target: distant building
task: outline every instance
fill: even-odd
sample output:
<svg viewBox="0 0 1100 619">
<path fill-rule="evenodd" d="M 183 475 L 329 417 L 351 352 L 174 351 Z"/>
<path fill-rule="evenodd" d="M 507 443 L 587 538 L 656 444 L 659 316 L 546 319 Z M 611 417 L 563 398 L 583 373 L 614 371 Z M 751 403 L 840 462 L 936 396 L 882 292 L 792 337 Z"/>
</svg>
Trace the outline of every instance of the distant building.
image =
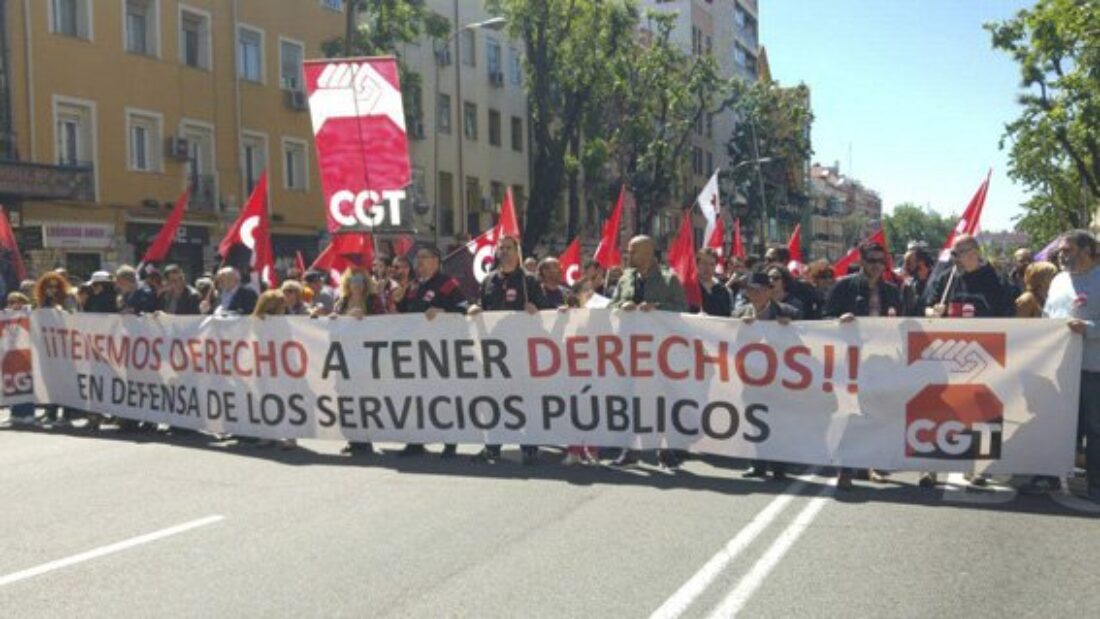
<svg viewBox="0 0 1100 619">
<path fill-rule="evenodd" d="M 814 162 L 810 170 L 810 202 L 812 206 L 810 255 L 816 259 L 824 258 L 833 261 L 847 253 L 850 248 L 844 237 L 843 220 L 853 214 L 862 215 L 870 224 L 880 222 L 882 217 L 882 201 L 878 193 L 866 187 L 858 181 L 840 173 L 839 162 L 833 166 L 823 166 Z"/>
</svg>

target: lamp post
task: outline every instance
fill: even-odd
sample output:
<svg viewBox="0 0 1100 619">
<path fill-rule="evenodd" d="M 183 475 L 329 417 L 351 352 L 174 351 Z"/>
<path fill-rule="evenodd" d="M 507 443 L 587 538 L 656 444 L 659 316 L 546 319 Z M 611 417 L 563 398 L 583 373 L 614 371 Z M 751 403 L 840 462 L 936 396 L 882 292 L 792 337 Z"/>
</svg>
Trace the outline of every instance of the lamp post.
<svg viewBox="0 0 1100 619">
<path fill-rule="evenodd" d="M 757 157 L 753 159 L 743 161 L 730 168 L 729 173 L 732 176 L 736 171 L 745 166 L 752 165 L 756 166 L 757 177 L 760 184 L 760 189 L 762 201 L 762 214 L 761 219 L 762 225 L 760 234 L 765 252 L 768 240 L 767 212 L 766 203 L 764 199 L 764 187 L 762 178 L 761 167 L 764 164 L 769 163 L 774 159 L 771 157 Z M 754 153 L 758 152 L 755 146 L 755 131 L 753 128 L 754 142 Z"/>
<path fill-rule="evenodd" d="M 489 19 L 464 25 L 456 29 L 444 42 L 440 49 L 449 49 L 451 45 L 455 45 L 453 60 L 455 68 L 455 98 L 453 105 L 457 110 L 459 132 L 455 134 L 453 124 L 452 131 L 456 138 L 457 156 L 457 181 L 459 212 L 464 217 L 467 209 L 464 183 L 463 148 L 463 118 L 461 82 L 461 72 L 462 60 L 458 36 L 465 31 L 483 28 L 498 31 L 505 27 L 506 21 L 504 17 L 494 17 Z M 439 163 L 439 135 L 440 63 L 438 58 L 433 58 L 435 65 L 434 100 L 433 104 L 435 126 L 433 130 L 434 142 L 433 156 L 434 210 L 433 240 L 435 245 L 439 245 L 440 214 Z M 454 2 L 454 23 L 459 23 L 458 0 Z"/>
</svg>

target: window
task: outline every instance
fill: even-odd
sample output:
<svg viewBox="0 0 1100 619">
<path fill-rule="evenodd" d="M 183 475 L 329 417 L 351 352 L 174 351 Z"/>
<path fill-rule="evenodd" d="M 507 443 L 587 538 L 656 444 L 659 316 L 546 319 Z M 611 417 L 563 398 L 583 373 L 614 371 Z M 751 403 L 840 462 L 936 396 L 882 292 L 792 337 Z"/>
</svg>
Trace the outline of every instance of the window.
<svg viewBox="0 0 1100 619">
<path fill-rule="evenodd" d="M 497 110 L 490 109 L 488 117 L 489 124 L 488 128 L 489 132 L 489 141 L 490 145 L 499 147 L 502 143 L 501 128 L 501 113 Z"/>
<path fill-rule="evenodd" d="M 162 142 L 161 133 L 162 116 L 156 113 L 133 110 L 127 110 L 126 115 L 128 158 L 128 169 L 132 171 L 157 172 L 161 170 L 161 159 L 159 146 Z"/>
<path fill-rule="evenodd" d="M 497 181 L 490 181 L 490 192 L 493 209 L 496 210 L 502 205 L 505 193 L 504 185 Z"/>
<path fill-rule="evenodd" d="M 463 128 L 464 134 L 467 139 L 474 140 L 478 140 L 477 113 L 477 106 L 470 102 L 463 102 Z"/>
<path fill-rule="evenodd" d="M 454 178 L 452 174 L 441 170 L 438 175 L 437 201 L 439 209 L 439 233 L 443 235 L 452 235 L 454 231 Z"/>
<path fill-rule="evenodd" d="M 304 45 L 300 42 L 280 38 L 280 87 L 285 90 L 298 91 L 302 90 L 302 85 L 304 49 Z"/>
<path fill-rule="evenodd" d="M 735 45 L 734 50 L 734 60 L 737 65 L 743 68 L 747 66 L 747 56 L 745 51 L 740 45 Z"/>
<path fill-rule="evenodd" d="M 499 42 L 491 38 L 486 38 L 486 63 L 490 79 L 494 79 L 498 74 L 503 78 L 502 69 L 502 50 Z M 504 81 L 501 79 L 501 83 Z"/>
<path fill-rule="evenodd" d="M 307 165 L 306 160 L 308 151 L 306 141 L 284 138 L 283 143 L 284 189 L 303 192 L 308 191 Z"/>
<path fill-rule="evenodd" d="M 94 108 L 92 104 L 74 100 L 55 98 L 54 105 L 57 157 L 58 164 L 62 166 L 83 166 L 92 165 L 95 159 L 94 134 Z"/>
<path fill-rule="evenodd" d="M 188 141 L 189 158 L 187 174 L 191 184 L 192 191 L 189 207 L 195 210 L 212 211 L 217 204 L 217 195 L 214 152 L 214 126 L 207 123 L 189 120 L 181 123 L 179 136 Z"/>
<path fill-rule="evenodd" d="M 744 28 L 746 24 L 746 14 L 743 8 L 739 6 L 735 6 L 734 19 L 736 25 L 741 28 Z"/>
<path fill-rule="evenodd" d="M 706 113 L 706 138 L 713 138 L 714 113 Z"/>
<path fill-rule="evenodd" d="M 263 172 L 267 166 L 267 140 L 264 134 L 252 132 L 245 132 L 241 143 L 241 161 L 245 195 L 250 195 Z"/>
<path fill-rule="evenodd" d="M 263 55 L 264 35 L 262 31 L 241 25 L 238 29 L 238 75 L 241 79 L 263 83 Z"/>
<path fill-rule="evenodd" d="M 90 40 L 92 36 L 91 22 L 92 18 L 90 0 L 49 0 L 49 9 L 50 31 L 57 34 Z"/>
<path fill-rule="evenodd" d="M 707 151 L 705 155 L 706 165 L 704 169 L 705 174 L 710 174 L 714 169 L 714 163 L 713 152 Z"/>
<path fill-rule="evenodd" d="M 706 55 L 711 55 L 713 47 L 713 41 L 711 36 L 707 35 L 705 38 L 705 48 L 704 50 Z"/>
<path fill-rule="evenodd" d="M 693 147 L 692 158 L 692 169 L 694 174 L 699 176 L 703 175 L 703 158 L 702 149 L 698 147 Z"/>
<path fill-rule="evenodd" d="M 343 12 L 343 0 L 320 0 L 321 6 L 328 9 Z"/>
<path fill-rule="evenodd" d="M 208 70 L 212 68 L 210 35 L 211 29 L 211 14 L 180 6 L 180 25 L 179 44 L 180 62 L 188 66 Z"/>
<path fill-rule="evenodd" d="M 124 26 L 125 50 L 130 53 L 153 56 L 159 55 L 159 0 L 123 0 L 125 7 Z"/>
<path fill-rule="evenodd" d="M 511 83 L 515 85 L 521 85 L 523 82 L 523 77 L 522 58 L 519 53 L 515 48 L 509 48 L 509 78 Z"/>
<path fill-rule="evenodd" d="M 445 94 L 439 94 L 437 101 L 437 127 L 439 132 L 446 133 L 451 133 L 451 99 L 449 95 Z"/>
<path fill-rule="evenodd" d="M 462 63 L 469 66 L 476 66 L 476 36 L 474 30 L 469 29 L 461 31 L 460 40 L 460 50 Z"/>
<path fill-rule="evenodd" d="M 523 145 L 524 141 L 523 136 L 523 120 L 519 117 L 513 116 L 511 119 L 511 145 L 513 150 L 519 152 L 523 152 Z"/>
</svg>

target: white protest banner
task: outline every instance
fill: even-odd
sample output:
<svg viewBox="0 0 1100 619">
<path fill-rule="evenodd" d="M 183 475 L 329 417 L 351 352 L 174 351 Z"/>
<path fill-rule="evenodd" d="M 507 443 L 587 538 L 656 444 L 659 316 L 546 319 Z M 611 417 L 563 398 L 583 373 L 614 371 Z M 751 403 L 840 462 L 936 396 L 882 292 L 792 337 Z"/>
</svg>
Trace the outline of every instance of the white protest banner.
<svg viewBox="0 0 1100 619">
<path fill-rule="evenodd" d="M 32 361 L 29 312 L 3 310 L 0 314 L 0 404 L 6 406 L 34 401 L 34 383 L 32 373 Z"/>
<path fill-rule="evenodd" d="M 664 448 L 780 461 L 884 469 L 1061 475 L 1072 468 L 1082 344 L 1061 322 L 1037 320 L 860 319 L 848 325 L 824 320 L 783 325 L 653 312 L 581 310 L 537 314 L 487 312 L 475 317 L 442 315 L 431 321 L 420 315 L 312 320 L 304 317 L 242 318 L 231 319 L 73 315 L 42 309 L 31 315 L 35 381 L 38 400 L 136 419 L 236 435 L 373 441 L 625 446 L 643 449 Z"/>
</svg>

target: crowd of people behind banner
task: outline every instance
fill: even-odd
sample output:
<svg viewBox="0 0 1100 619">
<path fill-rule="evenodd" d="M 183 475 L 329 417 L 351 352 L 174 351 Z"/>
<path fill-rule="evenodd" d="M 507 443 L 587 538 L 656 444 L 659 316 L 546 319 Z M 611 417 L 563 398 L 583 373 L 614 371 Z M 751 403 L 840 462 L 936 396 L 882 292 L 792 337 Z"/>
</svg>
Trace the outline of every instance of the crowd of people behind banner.
<svg viewBox="0 0 1100 619">
<path fill-rule="evenodd" d="M 891 273 L 886 248 L 871 241 L 859 247 L 859 261 L 846 273 L 835 273 L 826 261 L 794 266 L 786 246 L 771 246 L 761 258 L 723 260 L 713 249 L 704 248 L 696 254 L 697 281 L 683 283 L 659 259 L 655 241 L 643 235 L 630 241 L 625 268 L 603 269 L 597 262 L 588 260 L 576 285 L 566 286 L 560 262 L 552 257 L 523 259 L 517 239 L 505 236 L 498 242 L 494 269 L 481 283 L 478 298 L 466 299 L 457 280 L 441 272 L 442 253 L 435 247 L 419 246 L 408 256 L 376 257 L 371 265 L 349 267 L 335 283 L 324 272 L 290 270 L 279 287 L 258 293 L 230 266 L 189 283 L 180 267 L 171 264 L 160 270 L 121 266 L 113 274 L 99 270 L 86 282 L 73 282 L 62 269 L 25 282 L 7 297 L 7 308 L 54 308 L 66 312 L 136 314 L 155 319 L 161 314 L 266 316 L 289 315 L 359 320 L 386 313 L 423 313 L 431 320 L 440 312 L 474 314 L 483 311 L 564 311 L 578 307 L 604 306 L 623 311 L 664 311 L 697 313 L 754 321 L 836 320 L 845 323 L 861 317 L 1003 317 L 1063 319 L 1074 332 L 1085 336 L 1078 439 L 1078 464 L 1086 469 L 1088 499 L 1100 502 L 1100 267 L 1097 238 L 1078 229 L 1064 234 L 1048 261 L 1035 261 L 1027 248 L 1016 251 L 1010 264 L 996 265 L 983 257 L 980 243 L 970 235 L 955 236 L 950 253 L 952 267 L 933 277 L 938 256 L 922 243 L 909 243 L 902 267 Z M 68 426 L 78 418 L 89 431 L 100 430 L 109 417 L 46 405 L 40 419 L 33 404 L 12 406 L 11 426 Z M 640 455 L 630 450 L 598 450 L 589 446 L 568 446 L 564 464 L 588 463 L 608 456 L 617 467 L 636 463 Z M 785 478 L 783 463 L 755 461 L 743 475 L 754 478 Z M 881 482 L 887 472 L 839 470 L 838 487 L 849 488 L 855 476 Z M 1058 478 L 1036 477 L 1022 486 L 1025 491 L 1046 492 L 1059 488 Z M 685 454 L 667 450 L 656 453 L 661 466 L 678 468 Z M 500 445 L 486 445 L 473 460 L 493 463 L 501 458 Z M 359 457 L 376 453 L 370 443 L 350 443 L 343 452 Z M 139 422 L 119 419 L 112 423 L 123 431 L 157 431 Z M 524 465 L 539 461 L 539 446 L 525 445 L 520 447 Z M 399 454 L 412 457 L 426 453 L 423 445 L 407 445 Z M 924 473 L 919 485 L 930 488 L 938 482 L 934 474 Z M 443 458 L 456 457 L 455 445 L 444 446 Z M 685 295 L 685 288 L 697 285 L 700 295 Z M 973 476 L 970 483 L 984 484 L 984 477 Z M 687 298 L 699 298 L 698 306 L 689 306 Z M 241 439 L 262 446 L 273 442 Z M 283 448 L 295 447 L 294 441 L 282 441 Z"/>
</svg>

